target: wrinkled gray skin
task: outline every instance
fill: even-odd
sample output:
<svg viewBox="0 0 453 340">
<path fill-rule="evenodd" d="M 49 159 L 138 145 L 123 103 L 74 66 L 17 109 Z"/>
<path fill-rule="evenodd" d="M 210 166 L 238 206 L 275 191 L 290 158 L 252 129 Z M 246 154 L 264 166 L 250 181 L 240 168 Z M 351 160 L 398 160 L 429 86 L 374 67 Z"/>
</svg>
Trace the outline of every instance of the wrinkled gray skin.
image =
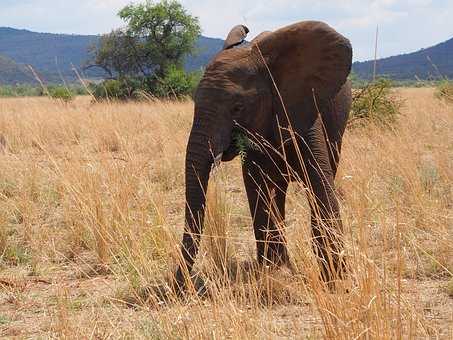
<svg viewBox="0 0 453 340">
<path fill-rule="evenodd" d="M 254 226 L 259 264 L 289 264 L 284 234 L 285 200 L 288 183 L 292 181 L 302 181 L 309 189 L 309 200 L 312 211 L 312 230 L 314 238 L 314 248 L 319 257 L 322 278 L 328 282 L 342 276 L 343 266 L 339 256 L 343 245 L 330 231 L 340 234 L 342 230 L 338 204 L 335 194 L 334 183 L 341 147 L 341 142 L 351 105 L 351 88 L 347 78 L 350 72 L 352 60 L 352 49 L 348 40 L 324 23 L 308 21 L 288 26 L 274 32 L 264 32 L 248 45 L 230 48 L 241 43 L 248 31 L 244 26 L 236 26 L 230 34 L 224 49 L 209 64 L 196 92 L 194 120 L 188 143 L 186 157 L 186 207 L 185 230 L 182 242 L 182 253 L 184 261 L 176 273 L 177 289 L 184 290 L 186 276 L 192 269 L 198 250 L 203 224 L 206 192 L 211 168 L 215 160 L 230 161 L 239 154 L 232 138 L 233 129 L 239 129 L 260 146 L 259 150 L 249 150 L 243 166 L 243 175 Z"/>
</svg>

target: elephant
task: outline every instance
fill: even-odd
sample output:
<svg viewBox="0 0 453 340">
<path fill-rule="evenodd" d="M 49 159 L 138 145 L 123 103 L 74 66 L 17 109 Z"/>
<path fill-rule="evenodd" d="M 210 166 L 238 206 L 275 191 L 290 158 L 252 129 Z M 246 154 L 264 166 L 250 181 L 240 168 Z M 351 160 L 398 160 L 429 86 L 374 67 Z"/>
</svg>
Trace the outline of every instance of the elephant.
<svg viewBox="0 0 453 340">
<path fill-rule="evenodd" d="M 182 259 L 174 277 L 178 289 L 184 290 L 198 252 L 203 226 L 208 181 L 214 164 L 231 161 L 240 154 L 234 136 L 239 131 L 257 147 L 249 148 L 242 164 L 243 179 L 252 216 L 259 265 L 290 265 L 284 232 L 285 202 L 288 184 L 293 181 L 299 181 L 307 188 L 311 211 L 311 226 L 313 237 L 313 247 L 318 256 L 320 278 L 327 283 L 343 277 L 346 267 L 342 258 L 343 244 L 341 240 L 342 225 L 334 181 L 340 156 L 341 145 L 351 105 L 351 86 L 348 80 L 352 62 L 352 48 L 349 40 L 325 23 L 316 21 L 302 21 L 271 32 L 264 32 L 249 43 L 244 42 L 249 29 L 243 25 L 235 26 L 226 41 L 224 47 L 207 66 L 194 96 L 194 117 L 186 151 L 185 176 L 185 226 L 181 247 Z"/>
</svg>

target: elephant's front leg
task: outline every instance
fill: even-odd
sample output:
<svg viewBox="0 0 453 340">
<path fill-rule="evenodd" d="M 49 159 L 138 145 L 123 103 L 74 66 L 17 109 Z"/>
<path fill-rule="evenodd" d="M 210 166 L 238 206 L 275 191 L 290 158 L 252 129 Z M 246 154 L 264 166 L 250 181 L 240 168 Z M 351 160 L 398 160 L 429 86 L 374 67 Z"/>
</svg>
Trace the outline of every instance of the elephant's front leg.
<svg viewBox="0 0 453 340">
<path fill-rule="evenodd" d="M 289 259 L 284 232 L 285 204 L 286 193 L 288 185 L 286 181 L 275 181 L 270 179 L 255 165 L 250 162 L 246 162 L 243 166 L 243 176 L 253 222 L 254 231 L 257 244 L 257 255 L 259 264 L 273 264 L 279 266 L 284 264 L 289 265 Z"/>
</svg>

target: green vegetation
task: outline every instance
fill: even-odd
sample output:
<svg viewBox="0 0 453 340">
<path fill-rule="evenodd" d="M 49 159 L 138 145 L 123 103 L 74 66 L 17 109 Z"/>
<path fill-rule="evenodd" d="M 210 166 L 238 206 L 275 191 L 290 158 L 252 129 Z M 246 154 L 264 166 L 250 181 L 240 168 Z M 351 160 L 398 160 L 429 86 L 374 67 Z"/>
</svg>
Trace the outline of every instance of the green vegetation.
<svg viewBox="0 0 453 340">
<path fill-rule="evenodd" d="M 131 4 L 122 9 L 119 13 L 120 18 L 126 22 L 126 28 L 115 30 L 101 37 L 100 43 L 92 48 L 94 56 L 90 67 L 96 66 L 103 69 L 111 78 L 98 85 L 99 89 L 95 89 L 94 93 L 97 98 L 116 98 L 121 99 L 136 98 L 139 91 L 148 92 L 155 96 L 162 97 L 178 97 L 191 95 L 199 77 L 199 74 L 186 74 L 183 68 L 185 56 L 192 54 L 201 31 L 198 19 L 188 14 L 177 1 L 164 0 L 155 4 L 148 1 L 143 4 Z"/>
<path fill-rule="evenodd" d="M 129 5 L 120 11 L 119 15 L 127 24 L 126 35 L 132 39 L 134 51 L 130 51 L 143 76 L 149 76 L 153 73 L 162 78 L 166 73 L 167 69 L 173 65 L 181 67 L 184 56 L 193 52 L 194 45 L 201 32 L 200 24 L 197 18 L 188 14 L 181 4 L 173 0 L 164 0 L 159 3 L 146 2 L 145 4 Z"/>
<path fill-rule="evenodd" d="M 361 89 L 355 90 L 353 97 L 353 102 L 351 114 L 350 124 L 363 124 L 370 121 L 387 126 L 396 122 L 397 118 L 400 114 L 400 110 L 403 102 L 391 91 L 392 85 L 391 80 L 385 79 L 380 79 L 371 83 Z"/>
<path fill-rule="evenodd" d="M 167 69 L 167 71 L 163 78 L 158 80 L 155 84 L 153 93 L 159 97 L 172 97 L 177 98 L 181 96 L 193 95 L 196 88 L 201 78 L 202 72 L 196 72 L 186 73 L 184 70 L 173 65 Z"/>
<path fill-rule="evenodd" d="M 366 87 L 367 83 L 367 81 L 363 79 L 362 79 L 352 70 L 348 78 L 351 83 L 352 83 L 352 87 L 357 89 Z"/>
<path fill-rule="evenodd" d="M 138 97 L 138 91 L 142 88 L 143 84 L 132 79 L 123 78 L 118 80 L 116 79 L 110 79 L 106 80 L 99 84 L 94 84 L 90 85 L 93 95 L 97 98 L 102 98 L 114 100 L 125 100 Z"/>
<path fill-rule="evenodd" d="M 242 131 L 238 129 L 234 129 L 232 135 L 233 143 L 238 151 L 238 153 L 242 163 L 244 163 L 247 157 L 247 152 L 250 150 L 260 150 L 260 147 L 253 141 Z"/>
<path fill-rule="evenodd" d="M 195 72 L 187 73 L 182 69 L 175 66 L 171 66 L 163 78 L 140 78 L 124 77 L 117 79 L 108 79 L 99 84 L 90 86 L 93 94 L 98 99 L 120 100 L 139 99 L 143 96 L 148 94 L 155 97 L 177 99 L 187 96 L 192 96 L 198 84 L 201 77 L 201 72 Z"/>
<path fill-rule="evenodd" d="M 49 90 L 49 93 L 50 97 L 54 99 L 63 101 L 63 102 L 67 103 L 73 100 L 74 98 L 74 93 L 69 88 L 62 86 L 57 86 Z"/>
<path fill-rule="evenodd" d="M 0 86 L 0 97 L 33 97 L 49 95 L 51 97 L 57 99 L 61 99 L 65 101 L 70 101 L 76 96 L 87 95 L 85 88 L 79 85 L 73 84 L 67 86 L 55 85 L 49 85 L 45 91 L 42 87 L 26 84 L 14 85 L 16 86 L 10 85 Z"/>
<path fill-rule="evenodd" d="M 439 99 L 444 100 L 444 101 L 449 103 L 453 103 L 453 81 L 448 80 L 446 79 L 438 84 L 436 88 L 435 96 Z"/>
<path fill-rule="evenodd" d="M 0 86 L 0 97 L 14 97 L 35 96 L 42 96 L 43 92 L 42 88 L 36 86 L 30 85 L 18 85 L 14 86 L 10 85 L 6 85 L 4 86 Z"/>
<path fill-rule="evenodd" d="M 386 79 L 389 81 L 388 86 L 394 88 L 402 87 L 411 88 L 433 87 L 437 87 L 445 81 L 439 80 L 424 80 L 416 78 L 409 80 L 410 79 L 402 80 L 395 80 L 390 77 L 380 77 L 377 79 Z M 360 77 L 353 69 L 348 79 L 351 81 L 353 89 L 362 89 L 370 85 L 370 80 Z"/>
</svg>

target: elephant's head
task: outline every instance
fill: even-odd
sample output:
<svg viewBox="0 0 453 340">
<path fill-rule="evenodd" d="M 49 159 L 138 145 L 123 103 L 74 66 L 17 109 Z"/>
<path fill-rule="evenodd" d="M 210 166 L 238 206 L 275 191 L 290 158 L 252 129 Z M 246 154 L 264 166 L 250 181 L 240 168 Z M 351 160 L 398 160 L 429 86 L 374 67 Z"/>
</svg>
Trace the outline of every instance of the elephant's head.
<svg viewBox="0 0 453 340">
<path fill-rule="evenodd" d="M 237 155 L 237 151 L 232 143 L 232 135 L 234 127 L 239 127 L 261 138 L 272 140 L 275 136 L 277 120 L 282 125 L 291 123 L 295 129 L 303 128 L 308 116 L 315 114 L 317 106 L 314 99 L 321 101 L 334 97 L 346 80 L 351 68 L 352 52 L 349 41 L 327 25 L 320 22 L 301 22 L 276 31 L 263 33 L 250 43 L 242 47 L 230 48 L 242 42 L 248 30 L 245 26 L 236 26 L 230 34 L 223 50 L 209 64 L 196 92 L 194 121 L 187 148 L 186 163 L 186 222 L 190 232 L 200 233 L 204 213 L 205 195 L 211 167 L 215 159 L 229 161 Z M 285 120 L 289 115 L 289 122 Z M 185 247 L 192 247 L 190 243 Z"/>
</svg>

